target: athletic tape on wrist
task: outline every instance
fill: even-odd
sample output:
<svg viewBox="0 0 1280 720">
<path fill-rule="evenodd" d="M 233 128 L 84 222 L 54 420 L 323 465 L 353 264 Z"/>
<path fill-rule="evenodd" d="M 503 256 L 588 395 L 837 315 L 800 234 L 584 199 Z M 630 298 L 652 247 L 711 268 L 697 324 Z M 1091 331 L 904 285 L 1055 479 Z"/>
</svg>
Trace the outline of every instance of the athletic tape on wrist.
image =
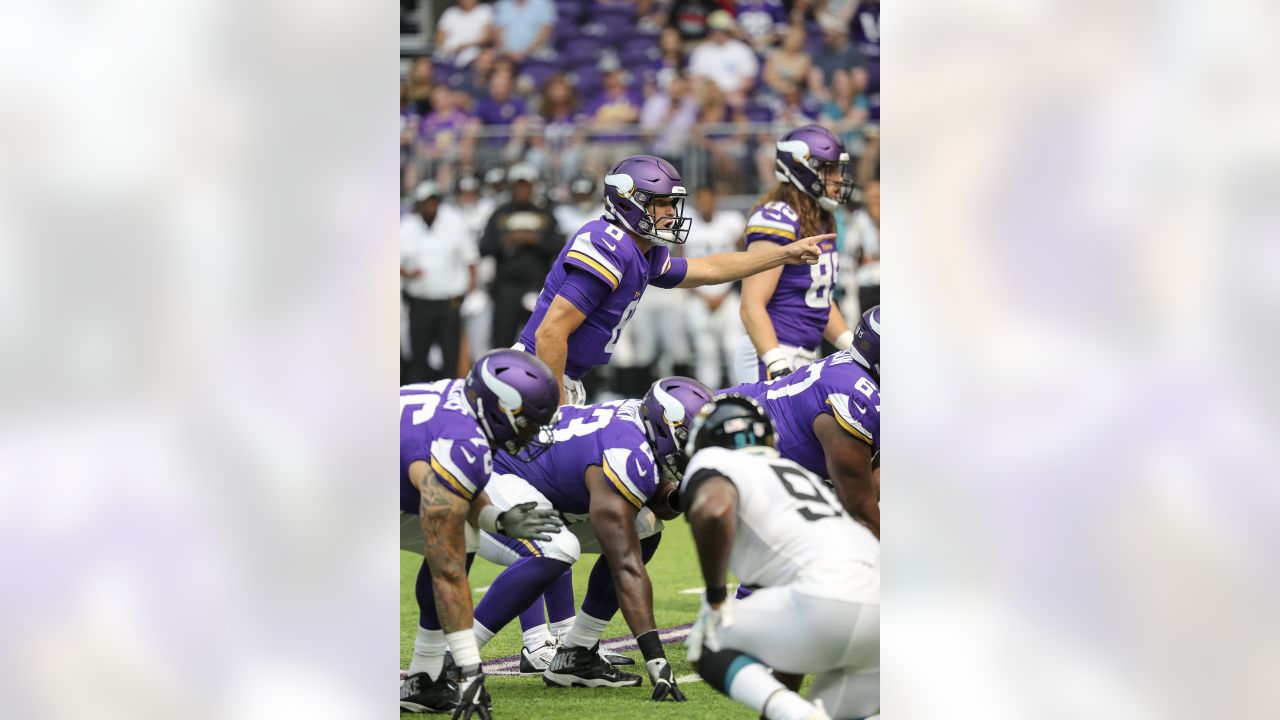
<svg viewBox="0 0 1280 720">
<path fill-rule="evenodd" d="M 660 638 L 657 630 L 652 630 L 635 637 L 636 641 L 646 662 L 656 659 L 664 659 L 665 657 Z"/>
</svg>

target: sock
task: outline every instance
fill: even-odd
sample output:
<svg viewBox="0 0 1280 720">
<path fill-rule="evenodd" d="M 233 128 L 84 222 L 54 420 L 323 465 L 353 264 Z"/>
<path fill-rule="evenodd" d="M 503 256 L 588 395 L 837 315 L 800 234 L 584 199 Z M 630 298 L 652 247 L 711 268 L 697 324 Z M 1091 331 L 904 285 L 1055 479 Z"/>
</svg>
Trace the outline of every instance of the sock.
<svg viewBox="0 0 1280 720">
<path fill-rule="evenodd" d="M 549 632 L 545 623 L 523 630 L 523 643 L 524 647 L 532 651 L 541 647 L 551 641 L 551 633 Z M 538 606 L 538 610 L 541 611 L 541 600 L 535 602 Z"/>
<path fill-rule="evenodd" d="M 565 619 L 551 624 L 551 633 L 557 638 L 562 638 L 572 627 L 576 616 L 572 615 Z"/>
<path fill-rule="evenodd" d="M 432 680 L 437 679 L 442 671 L 444 656 L 447 646 L 443 630 L 430 630 L 419 627 L 408 671 L 410 675 L 426 672 Z"/>
<path fill-rule="evenodd" d="M 582 612 L 578 613 L 571 628 L 561 639 L 564 646 L 570 647 L 589 648 L 597 643 L 611 620 L 592 617 L 584 608 Z"/>
<path fill-rule="evenodd" d="M 475 609 L 474 615 L 477 626 L 483 626 L 495 633 L 499 631 L 524 610 L 529 608 L 542 594 L 547 585 L 562 575 L 568 566 L 565 562 L 544 557 L 524 557 L 500 573 Z"/>
<path fill-rule="evenodd" d="M 476 641 L 476 633 L 470 628 L 447 634 L 445 638 L 453 655 L 454 661 L 460 669 L 480 665 L 480 656 Z"/>
<path fill-rule="evenodd" d="M 554 628 L 557 623 L 565 623 L 565 630 L 567 630 L 575 613 L 574 595 L 572 581 L 572 570 L 568 569 L 547 587 L 543 596 L 545 602 L 547 616 Z"/>
<path fill-rule="evenodd" d="M 814 706 L 796 694 L 787 689 L 777 681 L 765 666 L 757 662 L 751 662 L 737 670 L 728 681 L 728 695 L 733 699 L 759 712 L 769 720 L 804 720 L 812 714 Z"/>
<path fill-rule="evenodd" d="M 482 647 L 488 643 L 497 633 L 490 629 L 477 620 L 475 620 L 473 626 L 475 641 L 478 647 Z M 458 662 L 455 654 L 455 662 Z M 461 662 L 457 663 L 461 666 Z"/>
</svg>

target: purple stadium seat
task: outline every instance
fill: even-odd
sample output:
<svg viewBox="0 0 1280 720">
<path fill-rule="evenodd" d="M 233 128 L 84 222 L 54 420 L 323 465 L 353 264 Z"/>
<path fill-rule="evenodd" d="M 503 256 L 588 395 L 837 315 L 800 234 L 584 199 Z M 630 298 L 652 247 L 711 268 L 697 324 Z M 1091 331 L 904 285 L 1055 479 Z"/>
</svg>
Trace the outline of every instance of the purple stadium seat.
<svg viewBox="0 0 1280 720">
<path fill-rule="evenodd" d="M 634 23 L 635 17 L 635 7 L 631 3 L 621 4 L 601 4 L 593 2 L 588 10 L 587 15 L 592 21 L 601 21 L 605 18 L 610 18 L 609 23 L 620 21 L 630 25 Z"/>
<path fill-rule="evenodd" d="M 600 39 L 592 37 L 579 36 L 566 42 L 562 50 L 562 56 L 568 56 L 576 59 L 575 62 L 590 56 L 598 56 L 603 50 L 606 44 Z"/>
<path fill-rule="evenodd" d="M 632 54 L 654 50 L 660 58 L 660 51 L 657 41 L 653 36 L 643 35 L 634 35 L 625 37 L 621 41 L 621 54 Z"/>
<path fill-rule="evenodd" d="M 535 63 L 527 63 L 521 66 L 519 73 L 520 76 L 527 76 L 531 81 L 537 92 L 541 92 L 551 77 L 560 71 L 558 65 L 542 62 Z"/>
</svg>

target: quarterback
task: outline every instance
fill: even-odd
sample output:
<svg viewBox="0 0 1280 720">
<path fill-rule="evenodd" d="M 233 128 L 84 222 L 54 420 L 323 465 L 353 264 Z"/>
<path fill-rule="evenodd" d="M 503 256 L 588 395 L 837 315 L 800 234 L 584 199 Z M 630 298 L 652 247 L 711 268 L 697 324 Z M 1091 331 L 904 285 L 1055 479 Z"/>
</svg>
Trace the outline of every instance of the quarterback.
<svg viewBox="0 0 1280 720">
<path fill-rule="evenodd" d="M 625 158 L 604 177 L 605 215 L 582 226 L 566 243 L 545 282 L 532 315 L 521 335 L 517 348 L 536 353 L 562 381 L 563 399 L 569 404 L 582 404 L 586 399 L 579 379 L 593 367 L 606 364 L 648 285 L 687 288 L 735 281 L 782 265 L 817 263 L 821 254 L 819 245 L 833 241 L 835 234 L 823 234 L 753 252 L 730 252 L 692 259 L 672 257 L 667 247 L 685 243 L 692 219 L 683 214 L 687 193 L 680 174 L 664 159 L 646 154 Z"/>
</svg>

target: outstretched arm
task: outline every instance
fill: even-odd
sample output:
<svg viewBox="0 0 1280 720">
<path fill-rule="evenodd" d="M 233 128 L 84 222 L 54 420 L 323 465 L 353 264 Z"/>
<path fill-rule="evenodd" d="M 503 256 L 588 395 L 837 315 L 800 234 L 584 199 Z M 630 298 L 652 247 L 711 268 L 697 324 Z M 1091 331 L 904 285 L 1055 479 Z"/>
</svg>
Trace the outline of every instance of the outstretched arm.
<svg viewBox="0 0 1280 720">
<path fill-rule="evenodd" d="M 550 368 L 560 390 L 561 404 L 564 403 L 563 377 L 567 356 L 568 337 L 585 321 L 585 314 L 563 297 L 557 295 L 552 301 L 535 333 L 536 353 Z"/>
<path fill-rule="evenodd" d="M 600 466 L 594 465 L 587 468 L 585 479 L 590 494 L 589 515 L 592 529 L 598 539 L 614 580 L 620 609 L 632 633 L 638 635 L 656 629 L 652 606 L 652 587 L 644 565 L 639 541 L 634 525 L 638 509 L 610 485 Z"/>
<path fill-rule="evenodd" d="M 880 517 L 876 490 L 871 471 L 871 446 L 849 434 L 832 415 L 823 413 L 814 420 L 813 429 L 823 449 L 827 466 L 828 476 L 843 507 L 856 520 L 868 527 L 876 537 L 880 538 Z"/>
<path fill-rule="evenodd" d="M 849 328 L 839 307 L 833 301 L 830 306 L 830 311 L 827 324 L 824 329 L 823 338 L 830 342 L 840 351 L 852 346 L 853 334 Z"/>
<path fill-rule="evenodd" d="M 836 238 L 836 234 L 825 234 L 803 238 L 795 242 L 768 248 L 763 252 L 742 252 L 722 253 L 702 258 L 689 259 L 686 275 L 678 287 L 685 288 L 736 281 L 763 271 L 789 264 L 816 264 L 821 254 L 819 243 Z"/>
</svg>

